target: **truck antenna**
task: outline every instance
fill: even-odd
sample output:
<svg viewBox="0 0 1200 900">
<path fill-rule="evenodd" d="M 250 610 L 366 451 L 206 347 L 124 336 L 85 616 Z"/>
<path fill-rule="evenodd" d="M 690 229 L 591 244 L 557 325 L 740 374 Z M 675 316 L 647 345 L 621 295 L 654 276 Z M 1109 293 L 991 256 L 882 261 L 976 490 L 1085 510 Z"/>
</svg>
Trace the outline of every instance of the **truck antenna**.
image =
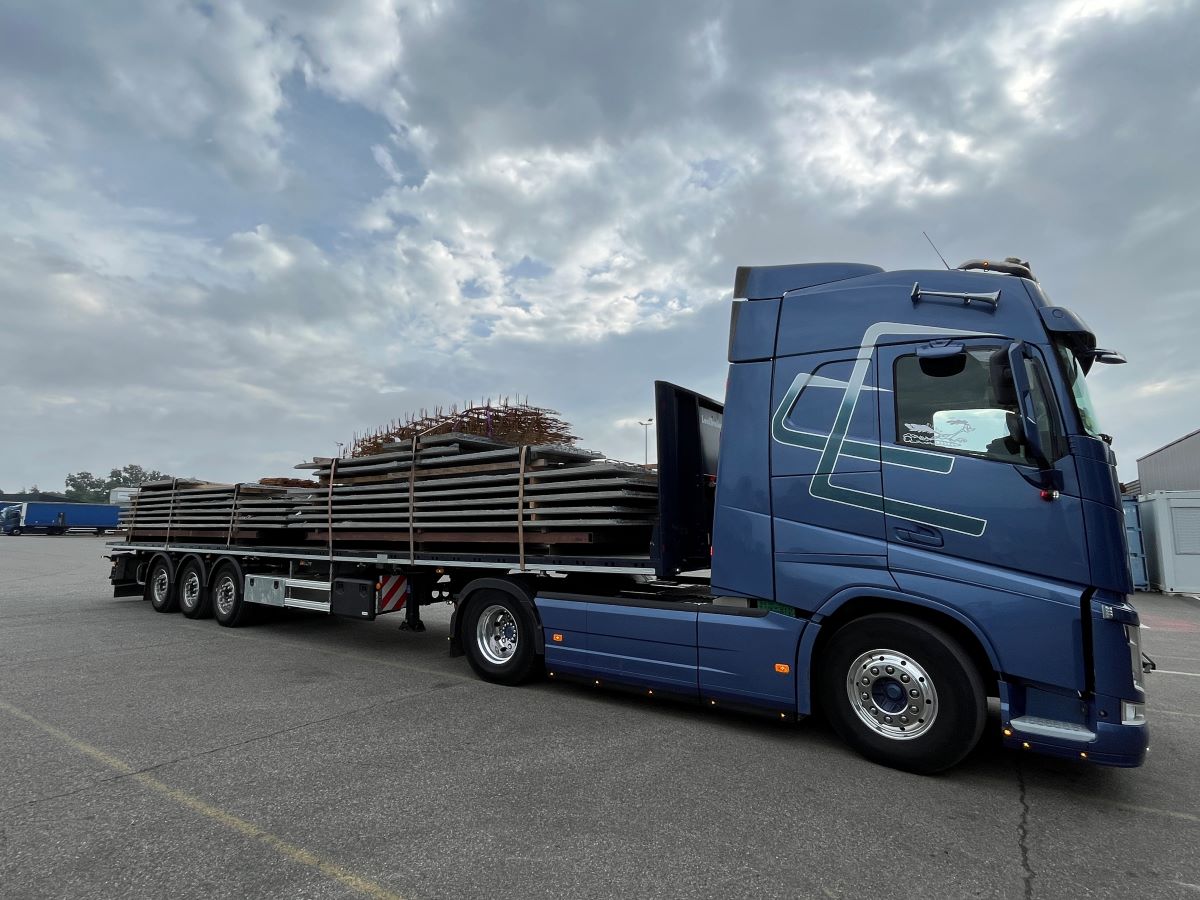
<svg viewBox="0 0 1200 900">
<path fill-rule="evenodd" d="M 925 231 L 921 232 L 940 259 L 947 270 L 951 268 L 936 246 Z"/>
</svg>

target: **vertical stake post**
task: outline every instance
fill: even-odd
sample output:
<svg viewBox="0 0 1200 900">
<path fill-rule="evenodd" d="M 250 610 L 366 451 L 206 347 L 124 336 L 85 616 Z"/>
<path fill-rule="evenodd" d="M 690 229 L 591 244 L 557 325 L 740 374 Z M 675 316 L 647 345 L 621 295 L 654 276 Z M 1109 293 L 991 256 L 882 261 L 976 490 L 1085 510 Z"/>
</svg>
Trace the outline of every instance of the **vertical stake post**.
<svg viewBox="0 0 1200 900">
<path fill-rule="evenodd" d="M 230 521 L 227 534 L 226 546 L 231 546 L 237 520 L 239 497 L 240 493 L 241 483 L 234 484 Z"/>
<path fill-rule="evenodd" d="M 410 566 L 415 564 L 415 477 L 419 437 L 415 434 L 412 439 L 408 492 L 409 534 Z"/>
<path fill-rule="evenodd" d="M 525 553 L 524 514 L 526 468 L 528 445 L 521 445 L 519 459 L 518 513 L 519 569 L 525 572 L 526 564 Z"/>
<path fill-rule="evenodd" d="M 173 512 L 176 498 L 178 478 L 173 478 L 172 483 L 167 525 L 164 541 L 164 548 L 168 547 L 169 543 L 173 520 Z"/>
<path fill-rule="evenodd" d="M 327 495 L 327 530 L 329 565 L 329 580 L 332 585 L 333 577 L 334 533 L 332 521 L 332 498 L 337 468 L 339 459 L 335 457 L 332 461 L 331 465 Z"/>
</svg>

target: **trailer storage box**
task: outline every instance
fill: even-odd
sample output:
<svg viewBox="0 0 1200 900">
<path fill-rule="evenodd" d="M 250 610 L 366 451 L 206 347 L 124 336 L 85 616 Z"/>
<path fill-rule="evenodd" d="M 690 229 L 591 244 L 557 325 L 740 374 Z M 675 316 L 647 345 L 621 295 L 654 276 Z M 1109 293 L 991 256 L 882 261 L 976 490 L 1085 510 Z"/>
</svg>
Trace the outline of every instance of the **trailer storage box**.
<svg viewBox="0 0 1200 900">
<path fill-rule="evenodd" d="M 1168 593 L 1187 593 L 1200 592 L 1200 491 L 1160 491 L 1141 496 L 1138 503 L 1143 532 L 1149 580 L 1152 589 Z"/>
<path fill-rule="evenodd" d="M 374 619 L 376 615 L 375 606 L 375 584 L 374 580 L 352 579 L 336 579 L 333 584 L 330 612 L 335 615 L 357 618 Z"/>
</svg>

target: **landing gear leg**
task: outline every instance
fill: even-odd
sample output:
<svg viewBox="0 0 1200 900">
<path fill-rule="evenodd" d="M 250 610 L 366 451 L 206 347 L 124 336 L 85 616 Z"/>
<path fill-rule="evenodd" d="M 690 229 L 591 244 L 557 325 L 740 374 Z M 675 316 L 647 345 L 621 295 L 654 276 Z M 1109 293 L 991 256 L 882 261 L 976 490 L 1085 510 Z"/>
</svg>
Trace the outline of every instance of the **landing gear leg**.
<svg viewBox="0 0 1200 900">
<path fill-rule="evenodd" d="M 404 620 L 400 626 L 401 631 L 425 632 L 425 626 L 420 617 L 420 602 L 428 590 L 428 584 L 425 579 L 409 578 L 409 596 L 405 605 Z"/>
<path fill-rule="evenodd" d="M 426 629 L 424 623 L 420 618 L 419 605 L 415 597 L 411 596 L 405 606 L 405 620 L 400 626 L 400 630 L 405 631 L 424 632 Z"/>
</svg>

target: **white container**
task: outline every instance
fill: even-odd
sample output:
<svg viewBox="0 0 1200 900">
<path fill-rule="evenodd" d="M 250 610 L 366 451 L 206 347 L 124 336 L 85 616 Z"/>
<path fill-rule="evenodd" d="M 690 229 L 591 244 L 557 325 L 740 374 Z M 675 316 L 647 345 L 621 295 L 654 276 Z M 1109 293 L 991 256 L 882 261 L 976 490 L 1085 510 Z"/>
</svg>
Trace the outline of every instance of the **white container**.
<svg viewBox="0 0 1200 900">
<path fill-rule="evenodd" d="M 1200 491 L 1158 491 L 1139 497 L 1139 509 L 1141 516 L 1150 589 L 1170 593 L 1200 593 Z"/>
</svg>

